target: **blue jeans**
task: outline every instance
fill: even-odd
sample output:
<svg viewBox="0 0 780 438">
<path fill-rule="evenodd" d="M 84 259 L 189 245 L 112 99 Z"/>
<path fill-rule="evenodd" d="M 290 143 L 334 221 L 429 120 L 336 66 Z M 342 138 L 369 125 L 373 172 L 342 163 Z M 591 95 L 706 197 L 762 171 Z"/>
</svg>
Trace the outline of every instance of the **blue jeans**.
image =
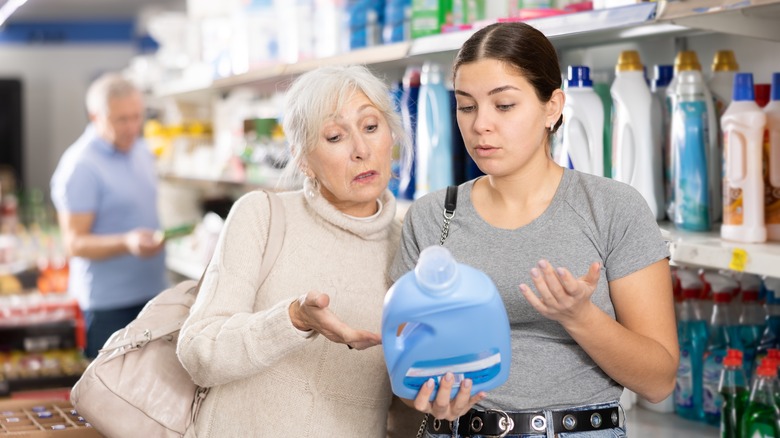
<svg viewBox="0 0 780 438">
<path fill-rule="evenodd" d="M 135 319 L 143 308 L 146 303 L 124 308 L 104 310 L 84 311 L 84 316 L 86 328 L 86 341 L 85 356 L 91 359 L 95 358 L 100 350 L 111 335 L 118 330 L 123 328 Z"/>
<path fill-rule="evenodd" d="M 554 438 L 625 438 L 627 435 L 625 424 L 619 427 L 607 428 L 596 431 L 570 432 L 561 432 L 556 435 L 553 430 L 552 414 L 552 410 L 543 410 L 547 419 L 547 429 L 546 433 L 534 434 L 516 434 L 506 435 L 505 438 L 538 438 L 543 437 Z M 568 411 L 598 409 L 608 408 L 620 405 L 616 402 L 612 403 L 597 404 L 568 409 Z M 432 434 L 426 431 L 423 436 L 426 438 L 461 438 L 464 436 L 453 434 Z M 473 435 L 469 438 L 489 438 L 483 435 Z"/>
</svg>

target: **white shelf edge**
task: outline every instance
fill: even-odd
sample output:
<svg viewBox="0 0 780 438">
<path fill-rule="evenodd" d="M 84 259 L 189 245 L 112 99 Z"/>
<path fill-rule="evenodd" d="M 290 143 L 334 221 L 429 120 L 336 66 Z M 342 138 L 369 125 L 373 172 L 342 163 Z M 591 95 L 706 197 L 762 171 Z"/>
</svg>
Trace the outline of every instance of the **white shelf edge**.
<svg viewBox="0 0 780 438">
<path fill-rule="evenodd" d="M 775 242 L 759 243 L 747 243 L 735 242 L 722 239 L 718 232 L 689 232 L 676 229 L 671 223 L 662 223 L 661 228 L 667 235 L 671 256 L 671 261 L 675 264 L 692 265 L 709 268 L 730 270 L 780 278 L 780 243 Z"/>
</svg>

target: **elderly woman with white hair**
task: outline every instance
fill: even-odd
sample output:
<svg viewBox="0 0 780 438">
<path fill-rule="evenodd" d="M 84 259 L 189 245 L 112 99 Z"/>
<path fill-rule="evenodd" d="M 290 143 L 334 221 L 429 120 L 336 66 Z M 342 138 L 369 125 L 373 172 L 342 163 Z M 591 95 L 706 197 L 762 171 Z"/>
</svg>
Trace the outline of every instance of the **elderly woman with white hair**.
<svg viewBox="0 0 780 438">
<path fill-rule="evenodd" d="M 303 174 L 303 190 L 279 193 L 286 216 L 284 242 L 273 268 L 261 286 L 257 275 L 269 229 L 269 196 L 261 191 L 245 194 L 230 211 L 192 312 L 182 329 L 178 343 L 179 358 L 198 385 L 211 388 L 195 421 L 194 434 L 201 437 L 250 436 L 287 437 L 384 437 L 391 392 L 381 348 L 371 348 L 381 343 L 379 332 L 383 300 L 389 285 L 388 271 L 400 238 L 400 224 L 395 214 L 396 202 L 388 188 L 394 147 L 407 151 L 408 141 L 386 85 L 363 66 L 324 67 L 300 76 L 288 90 L 283 126 L 293 156 L 287 170 Z"/>
</svg>

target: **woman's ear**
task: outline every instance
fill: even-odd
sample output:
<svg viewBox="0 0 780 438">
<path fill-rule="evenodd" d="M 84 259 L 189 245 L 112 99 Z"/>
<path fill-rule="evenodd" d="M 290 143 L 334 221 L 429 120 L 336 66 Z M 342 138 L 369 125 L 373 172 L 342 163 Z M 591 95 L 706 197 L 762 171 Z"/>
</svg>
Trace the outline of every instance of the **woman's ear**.
<svg viewBox="0 0 780 438">
<path fill-rule="evenodd" d="M 565 101 L 565 95 L 562 89 L 557 89 L 553 91 L 553 92 L 549 100 L 546 105 L 547 109 L 547 113 L 546 126 L 555 126 L 561 117 Z"/>
</svg>

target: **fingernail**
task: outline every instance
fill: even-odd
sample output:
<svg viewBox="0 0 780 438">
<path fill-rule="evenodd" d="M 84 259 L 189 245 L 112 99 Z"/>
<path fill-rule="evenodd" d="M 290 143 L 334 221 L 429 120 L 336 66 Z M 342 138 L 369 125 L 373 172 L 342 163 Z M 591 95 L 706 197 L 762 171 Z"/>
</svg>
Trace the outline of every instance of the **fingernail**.
<svg viewBox="0 0 780 438">
<path fill-rule="evenodd" d="M 532 268 L 531 270 L 531 274 L 534 278 L 538 278 L 540 275 L 540 273 L 538 269 L 536 268 Z"/>
<path fill-rule="evenodd" d="M 559 267 L 559 268 L 556 269 L 556 273 L 557 272 L 559 276 L 564 276 L 565 272 L 564 269 Z"/>
<path fill-rule="evenodd" d="M 538 266 L 543 269 L 547 268 L 548 264 L 545 260 L 541 260 L 538 262 Z"/>
<path fill-rule="evenodd" d="M 528 287 L 525 283 L 519 285 L 519 290 L 520 288 L 521 292 L 527 289 L 528 289 Z"/>
<path fill-rule="evenodd" d="M 463 387 L 468 389 L 471 388 L 472 384 L 472 380 L 470 379 L 465 379 L 462 383 L 462 385 Z"/>
<path fill-rule="evenodd" d="M 454 375 L 451 373 L 449 372 L 445 374 L 445 378 L 447 382 L 453 382 L 454 380 Z"/>
<path fill-rule="evenodd" d="M 425 386 L 428 388 L 433 388 L 434 386 L 434 380 L 431 378 L 430 378 L 426 381 Z"/>
</svg>

